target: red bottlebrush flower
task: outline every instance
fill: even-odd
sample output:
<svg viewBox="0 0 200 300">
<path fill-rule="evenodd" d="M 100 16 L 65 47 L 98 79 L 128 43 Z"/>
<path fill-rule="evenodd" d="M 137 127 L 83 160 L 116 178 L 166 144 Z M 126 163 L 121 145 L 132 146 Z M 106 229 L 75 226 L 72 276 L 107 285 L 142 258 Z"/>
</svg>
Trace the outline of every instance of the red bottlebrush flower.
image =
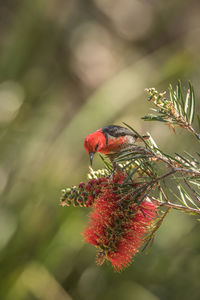
<svg viewBox="0 0 200 300">
<path fill-rule="evenodd" d="M 86 184 L 82 182 L 78 185 L 78 187 L 74 186 L 70 188 L 64 189 L 62 191 L 62 195 L 60 199 L 62 207 L 63 206 L 69 206 L 72 204 L 75 206 L 81 206 L 88 207 L 92 206 L 95 200 L 99 195 L 99 194 L 103 192 L 102 187 L 103 189 L 109 180 L 109 177 L 104 176 L 104 177 L 89 180 L 87 184 Z"/>
<path fill-rule="evenodd" d="M 129 194 L 124 194 L 119 192 L 117 185 L 122 183 L 126 177 L 124 173 L 117 174 L 111 179 L 107 181 L 107 185 L 102 187 L 101 193 L 95 198 L 95 202 L 93 204 L 93 210 L 91 214 L 89 223 L 83 234 L 86 242 L 98 247 L 97 264 L 101 265 L 105 260 L 110 261 L 116 271 L 120 271 L 131 263 L 132 258 L 139 250 L 144 241 L 146 235 L 152 227 L 157 216 L 156 210 L 157 206 L 153 203 L 144 198 L 143 202 L 139 205 L 134 202 L 132 196 Z"/>
</svg>

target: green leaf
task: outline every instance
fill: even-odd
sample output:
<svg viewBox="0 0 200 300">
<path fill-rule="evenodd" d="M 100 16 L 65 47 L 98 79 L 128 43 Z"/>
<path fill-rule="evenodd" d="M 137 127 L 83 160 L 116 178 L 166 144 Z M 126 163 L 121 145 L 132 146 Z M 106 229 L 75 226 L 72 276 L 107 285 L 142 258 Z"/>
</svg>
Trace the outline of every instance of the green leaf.
<svg viewBox="0 0 200 300">
<path fill-rule="evenodd" d="M 170 162 L 171 164 L 174 159 L 175 161 L 174 157 L 173 157 L 170 155 L 165 153 L 160 149 L 155 147 L 155 151 L 156 150 L 162 154 L 163 156 L 167 157 Z"/>
<path fill-rule="evenodd" d="M 130 154 L 122 155 L 121 157 L 121 155 L 114 160 L 114 162 L 119 163 L 119 162 L 128 161 L 130 160 L 130 163 L 132 163 L 136 160 L 140 158 L 145 158 L 146 156 L 141 154 L 137 155 L 132 154 L 134 153 L 128 153 Z"/>
<path fill-rule="evenodd" d="M 197 118 L 199 129 L 200 131 L 200 115 L 198 113 Z"/>
<path fill-rule="evenodd" d="M 173 88 L 171 84 L 169 86 L 169 91 L 170 99 L 174 106 L 174 103 L 175 105 L 174 98 Z"/>
<path fill-rule="evenodd" d="M 144 165 L 141 167 L 142 171 L 148 175 L 148 177 L 152 177 L 151 178 L 157 175 L 156 170 L 154 169 L 149 161 L 145 161 Z M 150 173 L 150 174 L 147 172 L 148 170 Z"/>
<path fill-rule="evenodd" d="M 143 160 L 131 173 L 128 177 L 126 177 L 123 183 L 123 184 L 127 183 L 128 180 L 132 178 L 135 174 L 141 167 L 145 162 Z"/>
<path fill-rule="evenodd" d="M 175 161 L 186 168 L 188 168 L 188 165 L 183 161 L 178 160 L 180 159 L 175 158 L 172 159 Z"/>
<path fill-rule="evenodd" d="M 195 97 L 194 90 L 190 82 L 189 81 L 189 86 L 190 100 L 189 115 L 189 123 L 191 124 L 193 122 L 195 113 Z"/>
<path fill-rule="evenodd" d="M 178 153 L 174 153 L 179 157 L 180 157 L 180 159 L 184 161 L 186 163 L 185 166 L 188 167 L 187 164 L 188 164 L 192 167 L 194 167 L 191 162 L 179 154 Z"/>
<path fill-rule="evenodd" d="M 200 190 L 200 183 L 195 181 L 191 181 L 191 179 L 189 182 L 195 185 L 197 185 L 197 186 Z"/>
<path fill-rule="evenodd" d="M 180 89 L 179 91 L 179 87 L 177 84 L 176 89 L 176 91 L 174 91 L 174 95 L 175 101 L 177 105 L 177 109 L 179 113 L 179 115 L 181 115 L 184 113 L 182 112 L 183 108 L 182 101 L 181 101 L 179 93 L 180 95 L 181 91 Z"/>
<path fill-rule="evenodd" d="M 140 119 L 143 119 L 145 121 L 157 121 L 162 122 L 166 122 L 168 121 L 164 119 L 165 117 L 166 116 L 161 116 L 151 115 L 147 115 L 149 116 L 145 116 Z"/>
<path fill-rule="evenodd" d="M 191 197 L 181 185 L 180 187 L 181 189 L 188 201 L 190 201 L 197 209 L 198 207 Z"/>
<path fill-rule="evenodd" d="M 185 106 L 183 94 L 182 90 L 182 86 L 180 81 L 179 79 L 178 84 L 176 88 L 177 101 L 179 102 L 180 108 L 180 113 L 185 117 L 186 121 L 188 121 L 187 114 L 185 111 Z"/>
<path fill-rule="evenodd" d="M 178 111 L 177 103 L 174 91 L 172 86 L 170 83 L 169 87 L 169 91 L 170 99 L 172 102 L 175 110 Z"/>
<path fill-rule="evenodd" d="M 182 89 L 181 81 L 179 80 L 178 79 L 177 92 L 177 96 L 183 109 L 184 109 L 184 100 L 183 96 Z"/>
<path fill-rule="evenodd" d="M 100 154 L 99 155 L 107 169 L 110 171 L 113 169 L 111 164 Z"/>
<path fill-rule="evenodd" d="M 164 203 L 166 201 L 164 200 L 163 199 L 163 193 L 162 195 L 161 191 L 159 191 L 159 197 L 160 201 Z"/>
<path fill-rule="evenodd" d="M 195 190 L 195 193 L 200 200 L 200 193 Z"/>
<path fill-rule="evenodd" d="M 199 161 L 192 155 L 186 151 L 183 152 L 186 153 L 190 158 L 191 160 L 192 158 L 192 161 L 196 162 L 195 163 L 199 165 L 200 163 L 200 161 Z"/>
<path fill-rule="evenodd" d="M 185 104 L 184 109 L 187 121 L 188 121 L 188 112 L 190 97 L 190 93 L 188 89 L 186 96 Z"/>
<path fill-rule="evenodd" d="M 169 192 L 179 201 L 182 203 L 182 199 L 180 199 L 174 191 L 170 188 L 168 188 Z"/>
<path fill-rule="evenodd" d="M 144 199 L 148 196 L 151 191 L 153 187 L 153 185 L 151 185 L 149 189 L 147 191 L 138 202 L 138 206 L 142 203 Z"/>
<path fill-rule="evenodd" d="M 154 149 L 158 149 L 158 147 L 156 143 L 149 132 L 147 132 L 148 136 L 149 136 L 148 143 L 151 148 L 151 149 L 156 150 Z M 160 153 L 159 150 L 158 152 Z"/>
<path fill-rule="evenodd" d="M 141 160 L 140 160 L 138 158 L 131 160 L 131 161 L 123 166 L 123 169 L 126 169 L 127 168 L 132 164 L 141 162 Z M 144 156 L 144 158 L 145 158 L 145 157 Z"/>
<path fill-rule="evenodd" d="M 178 185 L 177 187 L 179 191 L 181 198 L 182 201 L 181 201 L 187 208 L 188 206 L 188 205 L 185 198 L 185 194 L 183 189 L 181 185 Z"/>
</svg>

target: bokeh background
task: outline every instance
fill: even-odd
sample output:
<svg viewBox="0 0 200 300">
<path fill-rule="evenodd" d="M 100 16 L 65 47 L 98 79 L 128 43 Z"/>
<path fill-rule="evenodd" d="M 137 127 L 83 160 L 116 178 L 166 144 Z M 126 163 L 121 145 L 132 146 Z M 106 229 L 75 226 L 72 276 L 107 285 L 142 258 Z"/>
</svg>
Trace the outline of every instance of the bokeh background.
<svg viewBox="0 0 200 300">
<path fill-rule="evenodd" d="M 0 259 L 0 299 L 5 300 L 65 300 L 76 299 L 85 300 L 112 299 L 139 300 L 176 299 L 195 300 L 200 298 L 200 251 L 199 224 L 195 217 L 187 216 L 177 212 L 170 213 L 163 224 L 149 253 L 139 254 L 132 265 L 125 271 L 120 274 L 114 273 L 110 265 L 95 266 L 95 247 L 84 244 L 81 233 L 87 221 L 88 209 L 74 208 L 63 208 L 59 206 L 60 190 L 64 187 L 74 185 L 85 180 L 88 170 L 88 158 L 83 146 L 84 137 L 98 128 L 112 123 L 122 125 L 123 120 L 142 133 L 150 132 L 159 146 L 170 153 L 186 150 L 193 152 L 197 149 L 196 141 L 186 133 L 178 131 L 175 136 L 161 124 L 143 122 L 140 118 L 148 113 L 150 105 L 146 99 L 144 88 L 153 86 L 162 91 L 167 89 L 170 82 L 174 85 L 180 78 L 186 91 L 187 80 L 191 80 L 196 91 L 198 109 L 200 65 L 200 0 L 62 0 L 0 0 Z M 95 156 L 94 167 L 98 168 L 103 166 L 99 158 Z"/>
</svg>

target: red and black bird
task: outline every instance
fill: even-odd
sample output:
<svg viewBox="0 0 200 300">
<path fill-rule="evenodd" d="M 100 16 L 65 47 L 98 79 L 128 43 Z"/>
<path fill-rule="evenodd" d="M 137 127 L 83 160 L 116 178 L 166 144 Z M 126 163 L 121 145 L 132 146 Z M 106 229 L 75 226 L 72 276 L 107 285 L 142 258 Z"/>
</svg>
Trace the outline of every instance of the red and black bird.
<svg viewBox="0 0 200 300">
<path fill-rule="evenodd" d="M 110 125 L 99 129 L 93 133 L 89 134 L 85 139 L 84 144 L 84 146 L 89 155 L 90 159 L 91 166 L 92 164 L 93 157 L 96 152 L 99 152 L 105 154 L 109 156 L 113 154 L 115 154 L 119 152 L 123 149 L 129 148 L 132 145 L 137 141 L 141 141 L 140 137 L 130 130 L 121 126 L 114 125 Z M 144 139 L 148 139 L 150 137 L 148 136 L 143 136 Z"/>
</svg>

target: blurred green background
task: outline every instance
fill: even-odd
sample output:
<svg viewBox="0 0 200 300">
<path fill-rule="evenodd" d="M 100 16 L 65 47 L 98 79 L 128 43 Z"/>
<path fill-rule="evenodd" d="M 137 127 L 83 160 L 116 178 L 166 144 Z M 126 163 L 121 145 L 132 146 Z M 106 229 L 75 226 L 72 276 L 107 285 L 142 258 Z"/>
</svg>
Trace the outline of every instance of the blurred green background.
<svg viewBox="0 0 200 300">
<path fill-rule="evenodd" d="M 84 244 L 81 234 L 86 223 L 89 210 L 81 208 L 63 208 L 59 206 L 60 191 L 63 187 L 75 185 L 86 179 L 89 161 L 83 146 L 85 136 L 100 127 L 114 123 L 120 125 L 124 121 L 142 133 L 150 132 L 160 147 L 172 153 L 186 150 L 194 152 L 197 146 L 196 141 L 184 132 L 177 131 L 175 136 L 166 128 L 160 124 L 143 122 L 140 118 L 149 112 L 149 104 L 146 100 L 144 89 L 153 86 L 160 90 L 166 90 L 170 82 L 174 85 L 181 78 L 185 91 L 187 87 L 187 80 L 191 80 L 198 96 L 200 69 L 200 0 L 57 0 L 7 0 L 0 3 L 0 183 L 0 299 L 5 300 L 40 300 L 69 299 L 92 300 L 105 299 L 146 300 L 169 299 L 200 299 L 200 253 L 199 224 L 195 217 L 183 215 L 179 212 L 170 213 L 164 222 L 149 253 L 139 254 L 132 265 L 120 274 L 114 273 L 110 265 L 104 264 L 101 268 L 95 265 L 95 247 Z M 95 156 L 94 163 L 95 168 L 103 167 L 100 159 Z"/>
</svg>

